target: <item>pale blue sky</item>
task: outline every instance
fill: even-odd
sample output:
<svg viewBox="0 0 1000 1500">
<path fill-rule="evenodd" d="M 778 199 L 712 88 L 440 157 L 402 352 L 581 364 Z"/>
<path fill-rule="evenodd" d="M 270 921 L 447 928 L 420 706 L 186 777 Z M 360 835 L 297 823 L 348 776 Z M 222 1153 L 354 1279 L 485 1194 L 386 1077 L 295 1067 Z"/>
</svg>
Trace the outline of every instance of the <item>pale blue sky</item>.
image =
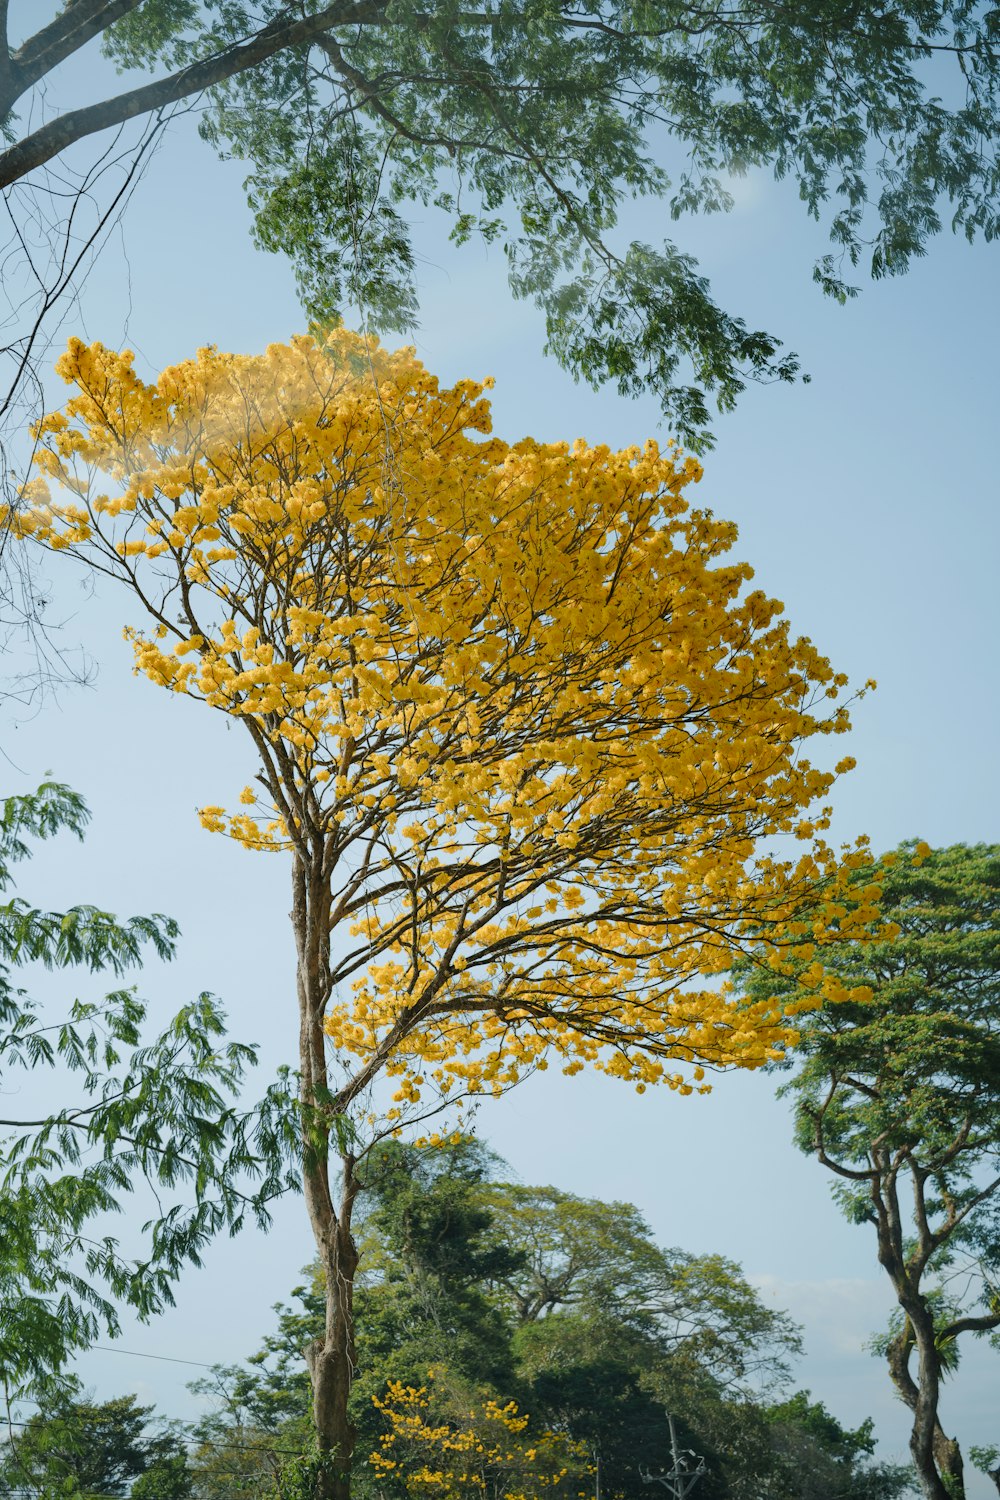
<svg viewBox="0 0 1000 1500">
<path fill-rule="evenodd" d="M 856 682 L 875 676 L 880 690 L 858 707 L 850 749 L 860 766 L 837 790 L 835 835 L 869 833 L 877 850 L 915 834 L 936 843 L 1000 839 L 994 786 L 997 732 L 997 485 L 995 461 L 996 250 L 941 239 L 905 279 L 872 287 L 843 310 L 823 300 L 809 275 L 824 236 L 806 221 L 791 187 L 755 178 L 739 185 L 737 212 L 722 219 L 656 225 L 647 206 L 634 216 L 645 238 L 671 233 L 700 257 L 724 306 L 785 337 L 814 377 L 810 386 L 751 389 L 736 412 L 720 420 L 698 500 L 740 524 L 738 552 L 756 567 L 758 584 L 785 601 L 794 630 L 808 635 Z M 93 689 L 65 691 L 31 720 L 5 726 L 6 786 L 24 790 L 48 770 L 85 793 L 94 814 L 93 832 L 82 850 L 65 843 L 38 856 L 29 878 L 33 896 L 55 906 L 82 898 L 123 910 L 167 910 L 180 920 L 184 936 L 177 964 L 141 977 L 159 1015 L 205 987 L 225 999 L 235 1034 L 261 1043 L 269 1064 L 292 1060 L 295 1032 L 286 872 L 279 860 L 247 854 L 200 830 L 193 808 L 229 799 L 245 782 L 250 760 L 238 729 L 133 677 L 121 630 L 125 600 L 102 588 L 92 597 L 63 561 L 46 564 L 68 644 L 82 640 L 101 667 Z M 906 1422 L 881 1367 L 860 1348 L 889 1311 L 867 1229 L 846 1226 L 830 1202 L 824 1172 L 790 1147 L 788 1114 L 767 1076 L 726 1077 L 706 1099 L 635 1093 L 606 1079 L 546 1074 L 480 1111 L 480 1130 L 522 1179 L 639 1204 L 662 1241 L 736 1257 L 767 1294 L 806 1323 L 807 1353 L 795 1375 L 849 1424 L 873 1414 L 887 1453 L 904 1453 Z M 148 373 L 206 343 L 253 352 L 303 326 L 287 265 L 251 251 L 237 165 L 220 166 L 186 121 L 175 126 L 137 193 L 123 230 L 89 281 L 70 331 L 135 348 Z M 578 387 L 540 354 L 543 330 L 533 309 L 510 302 L 500 252 L 452 251 L 431 212 L 418 227 L 422 308 L 418 353 L 441 378 L 495 375 L 494 422 L 502 437 L 587 438 L 622 446 L 658 432 L 656 406 Z M 128 1328 L 124 1348 L 206 1362 L 235 1360 L 252 1351 L 311 1250 L 302 1204 L 286 1202 L 268 1239 L 250 1235 L 213 1247 L 204 1270 L 183 1278 L 176 1312 L 147 1328 Z M 135 1388 L 171 1416 L 194 1411 L 183 1366 L 93 1352 L 79 1370 L 103 1397 Z M 972 1349 L 944 1404 L 945 1425 L 966 1443 L 996 1441 L 997 1357 Z"/>
</svg>

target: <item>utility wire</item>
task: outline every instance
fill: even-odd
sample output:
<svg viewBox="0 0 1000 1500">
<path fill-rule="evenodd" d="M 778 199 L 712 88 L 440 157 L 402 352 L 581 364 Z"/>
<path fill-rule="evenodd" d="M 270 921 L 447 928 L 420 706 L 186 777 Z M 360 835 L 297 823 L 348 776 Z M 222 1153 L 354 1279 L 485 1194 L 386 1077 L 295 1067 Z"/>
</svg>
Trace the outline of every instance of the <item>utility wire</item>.
<svg viewBox="0 0 1000 1500">
<path fill-rule="evenodd" d="M 140 1351 L 135 1351 L 113 1346 L 91 1345 L 87 1347 L 104 1352 L 112 1352 L 166 1362 L 178 1363 L 208 1369 L 214 1369 L 214 1365 L 205 1362 L 175 1357 L 157 1355 Z"/>
<path fill-rule="evenodd" d="M 219 1451 L 232 1451 L 259 1454 L 277 1454 L 301 1456 L 302 1450 L 297 1447 L 277 1447 L 261 1444 L 242 1444 L 219 1442 L 209 1439 L 192 1438 L 192 1442 L 197 1449 L 210 1448 Z M 5 1419 L 5 1425 L 26 1428 L 32 1426 L 37 1419 Z M 102 1497 L 95 1497 L 95 1500 L 102 1500 Z"/>
<path fill-rule="evenodd" d="M 279 1447 L 263 1444 L 218 1442 L 210 1439 L 191 1438 L 196 1451 L 205 1448 L 210 1448 L 216 1451 L 231 1451 L 257 1454 L 301 1456 L 302 1450 L 298 1447 Z M 27 1428 L 37 1422 L 37 1418 L 25 1420 L 24 1419 L 4 1418 L 5 1425 Z M 103 1497 L 94 1496 L 94 1500 L 103 1500 Z M 186 1456 L 191 1456 L 190 1450 Z"/>
</svg>

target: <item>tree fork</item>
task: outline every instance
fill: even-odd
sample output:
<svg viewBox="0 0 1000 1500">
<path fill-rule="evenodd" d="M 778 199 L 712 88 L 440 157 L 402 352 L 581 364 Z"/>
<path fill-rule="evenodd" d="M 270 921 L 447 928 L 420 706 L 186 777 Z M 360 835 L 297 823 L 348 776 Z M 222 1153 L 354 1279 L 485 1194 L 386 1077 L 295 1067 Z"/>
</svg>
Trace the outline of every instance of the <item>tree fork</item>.
<svg viewBox="0 0 1000 1500">
<path fill-rule="evenodd" d="M 913 1343 L 919 1359 L 919 1374 L 915 1399 L 908 1399 L 904 1388 L 896 1382 L 913 1414 L 913 1424 L 909 1444 L 911 1454 L 926 1500 L 965 1500 L 965 1494 L 962 1455 L 957 1441 L 948 1438 L 941 1428 L 938 1416 L 940 1388 L 940 1359 L 936 1345 L 933 1317 L 923 1298 L 910 1295 L 903 1305 L 913 1331 Z"/>
<path fill-rule="evenodd" d="M 895 1175 L 889 1171 L 881 1191 L 872 1183 L 878 1238 L 878 1260 L 889 1276 L 906 1319 L 903 1332 L 889 1343 L 888 1354 L 889 1375 L 913 1418 L 909 1448 L 926 1500 L 965 1500 L 963 1461 L 958 1443 L 944 1434 L 937 1415 L 940 1390 L 940 1360 L 935 1340 L 934 1318 L 925 1300 L 911 1285 L 911 1271 L 902 1255 L 903 1235 Z M 915 1382 L 910 1370 L 910 1355 L 915 1347 L 919 1361 L 919 1378 Z"/>
</svg>

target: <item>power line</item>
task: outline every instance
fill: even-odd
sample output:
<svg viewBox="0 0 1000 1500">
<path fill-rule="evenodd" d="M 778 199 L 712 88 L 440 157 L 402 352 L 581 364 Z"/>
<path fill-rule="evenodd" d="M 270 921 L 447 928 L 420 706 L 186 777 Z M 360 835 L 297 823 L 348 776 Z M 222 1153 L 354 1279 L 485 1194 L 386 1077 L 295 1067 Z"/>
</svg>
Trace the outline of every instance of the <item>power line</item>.
<svg viewBox="0 0 1000 1500">
<path fill-rule="evenodd" d="M 27 1496 L 31 1500 L 38 1500 L 39 1492 L 38 1487 L 23 1487 L 7 1488 L 0 1492 L 1 1500 L 11 1500 L 15 1496 Z M 215 1470 L 212 1478 L 230 1478 L 252 1482 L 257 1476 L 241 1471 L 229 1471 Z M 91 1491 L 86 1491 L 86 1500 L 122 1500 L 121 1493 L 113 1496 Z"/>
<path fill-rule="evenodd" d="M 208 1448 L 218 1451 L 231 1451 L 264 1455 L 286 1455 L 301 1456 L 302 1450 L 297 1447 L 277 1447 L 263 1444 L 218 1442 L 211 1439 L 201 1439 L 194 1436 L 191 1440 L 193 1447 L 187 1451 L 187 1457 L 196 1456 L 201 1449 Z M 0 1426 L 27 1428 L 36 1424 L 38 1419 L 17 1419 L 5 1416 L 0 1419 Z M 43 1422 L 59 1419 L 58 1413 L 54 1418 L 42 1418 Z M 95 1500 L 103 1500 L 103 1497 L 95 1497 Z"/>
<path fill-rule="evenodd" d="M 166 1362 L 178 1363 L 195 1367 L 210 1369 L 216 1368 L 214 1364 L 176 1357 L 156 1355 L 142 1351 L 135 1351 L 113 1346 L 90 1345 L 89 1348 L 105 1352 L 112 1352 Z"/>
</svg>

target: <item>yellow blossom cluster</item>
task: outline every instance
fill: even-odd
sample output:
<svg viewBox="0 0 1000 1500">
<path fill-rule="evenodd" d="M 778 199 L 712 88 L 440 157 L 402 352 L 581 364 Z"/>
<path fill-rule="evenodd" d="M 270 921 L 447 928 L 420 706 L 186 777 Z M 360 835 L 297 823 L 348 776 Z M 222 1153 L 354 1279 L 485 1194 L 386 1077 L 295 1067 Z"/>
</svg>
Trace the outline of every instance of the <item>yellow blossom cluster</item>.
<svg viewBox="0 0 1000 1500">
<path fill-rule="evenodd" d="M 854 763 L 814 764 L 805 747 L 849 728 L 844 679 L 808 640 L 793 637 L 780 603 L 752 587 L 752 568 L 731 556 L 736 528 L 687 500 L 701 467 L 675 449 L 496 440 L 482 384 L 466 380 L 444 390 L 407 349 L 392 353 L 341 330 L 322 342 L 304 336 L 251 357 L 206 350 L 145 383 L 127 354 L 73 340 L 57 367 L 76 394 L 37 426 L 37 470 L 12 521 L 22 535 L 79 557 L 128 586 L 150 623 L 129 633 L 139 674 L 241 721 L 253 741 L 260 769 L 234 812 L 208 805 L 202 822 L 253 849 L 290 851 L 296 867 L 300 986 L 342 1059 L 353 1059 L 359 1089 L 381 1070 L 395 1076 L 398 1118 L 432 1085 L 438 1092 L 500 1091 L 555 1056 L 570 1074 L 590 1064 L 634 1083 L 705 1089 L 704 1066 L 758 1066 L 795 1039 L 795 1015 L 837 989 L 822 969 L 822 942 L 864 930 L 874 920 L 877 891 L 845 880 L 868 857 L 863 847 L 836 855 L 823 841 L 831 783 Z M 742 1002 L 723 983 L 734 954 L 764 940 L 776 968 L 816 951 L 794 1001 Z"/>
<path fill-rule="evenodd" d="M 368 1460 L 378 1479 L 397 1481 L 406 1492 L 433 1497 L 480 1497 L 485 1500 L 534 1500 L 541 1491 L 568 1491 L 573 1479 L 591 1471 L 584 1446 L 551 1431 L 529 1436 L 529 1421 L 513 1400 L 501 1406 L 494 1398 L 482 1401 L 461 1414 L 456 1409 L 458 1402 L 437 1379 L 437 1372 L 429 1370 L 427 1385 L 419 1388 L 390 1380 L 385 1397 L 372 1399 L 388 1425 L 378 1448 Z"/>
</svg>

